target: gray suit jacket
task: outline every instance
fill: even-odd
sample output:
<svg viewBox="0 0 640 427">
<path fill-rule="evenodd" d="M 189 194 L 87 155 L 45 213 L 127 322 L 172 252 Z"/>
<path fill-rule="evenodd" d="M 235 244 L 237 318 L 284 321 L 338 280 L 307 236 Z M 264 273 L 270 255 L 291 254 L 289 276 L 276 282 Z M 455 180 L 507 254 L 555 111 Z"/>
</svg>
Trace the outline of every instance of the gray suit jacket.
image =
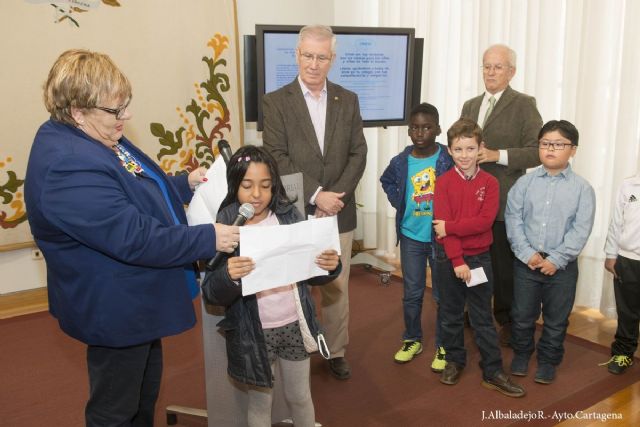
<svg viewBox="0 0 640 427">
<path fill-rule="evenodd" d="M 276 159 L 281 175 L 299 172 L 303 173 L 304 198 L 306 214 L 314 214 L 315 206 L 309 204 L 309 200 L 320 185 L 323 190 L 346 193 L 342 200 L 346 204 L 338 216 L 339 232 L 348 232 L 356 228 L 356 208 L 354 192 L 365 168 L 367 149 L 357 95 L 340 86 L 327 81 L 327 104 L 324 149 L 324 155 L 321 151 L 297 77 L 293 82 L 265 96 L 263 100 L 264 125 L 263 138 L 263 145 Z"/>
<path fill-rule="evenodd" d="M 496 220 L 503 221 L 508 192 L 517 179 L 525 173 L 527 168 L 534 167 L 540 164 L 538 149 L 538 133 L 542 126 L 542 119 L 537 109 L 535 98 L 516 91 L 508 86 L 503 93 L 486 122 L 483 132 L 483 138 L 487 148 L 494 150 L 508 150 L 508 167 L 494 163 L 482 163 L 480 167 L 498 179 L 500 186 L 500 208 Z M 484 97 L 484 93 L 465 102 L 462 110 L 461 117 L 471 119 L 479 123 L 478 117 L 481 104 Z"/>
</svg>

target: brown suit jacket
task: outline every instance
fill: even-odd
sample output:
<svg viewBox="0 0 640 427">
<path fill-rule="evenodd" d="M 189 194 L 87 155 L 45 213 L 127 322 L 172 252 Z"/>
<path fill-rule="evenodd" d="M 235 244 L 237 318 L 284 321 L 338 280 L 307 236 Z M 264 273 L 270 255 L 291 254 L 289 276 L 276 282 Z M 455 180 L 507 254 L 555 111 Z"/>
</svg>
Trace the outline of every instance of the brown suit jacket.
<svg viewBox="0 0 640 427">
<path fill-rule="evenodd" d="M 493 150 L 508 150 L 508 167 L 494 163 L 481 163 L 481 168 L 490 173 L 498 179 L 500 186 L 500 201 L 499 212 L 496 220 L 503 221 L 508 192 L 517 179 L 525 173 L 527 168 L 535 167 L 540 164 L 538 149 L 538 133 L 542 126 L 542 119 L 537 109 L 535 98 L 516 91 L 508 86 L 503 93 L 486 122 L 483 132 L 483 137 L 486 147 Z M 481 104 L 484 97 L 484 93 L 465 102 L 462 110 L 461 117 L 480 122 L 478 117 Z"/>
<path fill-rule="evenodd" d="M 308 203 L 318 187 L 322 186 L 323 190 L 346 193 L 342 199 L 345 205 L 337 217 L 340 233 L 353 230 L 356 226 L 356 208 L 354 191 L 365 170 L 367 149 L 357 95 L 340 86 L 327 81 L 327 105 L 325 131 L 324 155 L 321 151 L 297 77 L 293 82 L 265 96 L 263 100 L 264 127 L 263 136 L 263 145 L 276 159 L 280 173 L 284 175 L 299 172 L 303 173 L 304 198 L 306 214 L 314 214 L 315 206 Z"/>
</svg>

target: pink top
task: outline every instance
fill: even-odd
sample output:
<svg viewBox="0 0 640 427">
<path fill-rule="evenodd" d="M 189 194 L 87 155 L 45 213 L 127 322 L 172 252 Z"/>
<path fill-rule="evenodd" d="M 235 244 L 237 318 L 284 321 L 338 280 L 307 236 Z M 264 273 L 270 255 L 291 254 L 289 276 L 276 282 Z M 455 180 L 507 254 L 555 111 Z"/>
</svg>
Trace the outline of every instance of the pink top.
<svg viewBox="0 0 640 427">
<path fill-rule="evenodd" d="M 297 292 L 297 284 L 290 284 L 267 290 L 256 293 L 260 318 L 263 329 L 280 327 L 298 320 L 298 316 L 295 299 L 293 292 Z M 263 220 L 258 223 L 247 226 L 266 226 L 279 224 L 277 217 L 270 211 L 268 216 Z"/>
</svg>

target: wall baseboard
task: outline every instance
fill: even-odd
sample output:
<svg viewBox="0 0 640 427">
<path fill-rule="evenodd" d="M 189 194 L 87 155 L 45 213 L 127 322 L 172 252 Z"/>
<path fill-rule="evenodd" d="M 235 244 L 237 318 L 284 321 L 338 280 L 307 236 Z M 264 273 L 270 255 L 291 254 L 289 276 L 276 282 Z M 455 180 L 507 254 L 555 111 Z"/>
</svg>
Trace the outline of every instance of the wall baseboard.
<svg viewBox="0 0 640 427">
<path fill-rule="evenodd" d="M 16 292 L 4 295 L 0 295 L 0 319 L 5 319 L 17 316 L 39 312 L 48 310 L 48 303 L 47 288 L 45 287 L 40 288 Z"/>
</svg>

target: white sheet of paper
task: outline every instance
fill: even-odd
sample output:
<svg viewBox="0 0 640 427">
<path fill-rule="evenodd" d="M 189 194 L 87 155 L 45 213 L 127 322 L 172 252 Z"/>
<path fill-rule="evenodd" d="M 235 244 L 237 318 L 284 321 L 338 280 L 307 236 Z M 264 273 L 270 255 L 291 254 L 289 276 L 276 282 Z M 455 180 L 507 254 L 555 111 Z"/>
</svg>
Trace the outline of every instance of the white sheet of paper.
<svg viewBox="0 0 640 427">
<path fill-rule="evenodd" d="M 226 196 L 227 192 L 226 165 L 221 156 L 218 156 L 211 167 L 208 170 L 206 174 L 208 181 L 200 184 L 197 186 L 186 213 L 189 225 L 197 225 L 211 223 L 215 223 L 216 218 L 219 207 Z"/>
<path fill-rule="evenodd" d="M 336 215 L 304 221 L 289 225 L 261 226 L 257 227 L 245 226 L 240 228 L 240 248 L 241 256 L 248 256 L 254 260 L 256 267 L 250 274 L 242 278 L 242 287 L 243 295 L 250 295 L 260 291 L 286 285 L 317 276 L 328 275 L 327 271 L 320 269 L 315 263 L 315 259 L 323 250 L 334 249 L 340 254 L 339 234 Z"/>
<path fill-rule="evenodd" d="M 471 274 L 471 278 L 467 284 L 468 287 L 476 286 L 477 285 L 488 282 L 488 280 L 485 272 L 482 266 L 477 268 L 473 269 L 470 270 Z"/>
</svg>

